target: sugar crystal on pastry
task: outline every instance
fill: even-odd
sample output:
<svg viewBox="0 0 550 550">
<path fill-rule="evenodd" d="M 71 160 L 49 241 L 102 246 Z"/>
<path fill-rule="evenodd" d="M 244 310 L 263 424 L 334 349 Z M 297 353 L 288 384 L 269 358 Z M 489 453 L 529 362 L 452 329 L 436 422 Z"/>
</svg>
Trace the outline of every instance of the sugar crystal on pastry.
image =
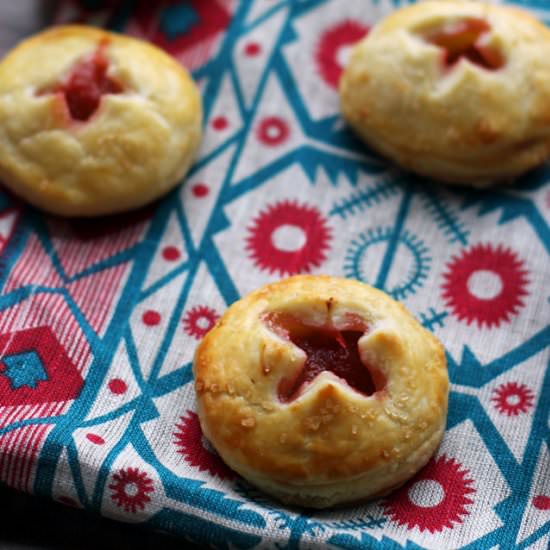
<svg viewBox="0 0 550 550">
<path fill-rule="evenodd" d="M 373 27 L 367 37 L 355 45 L 339 85 L 342 113 L 356 133 L 374 149 L 407 169 L 440 181 L 482 187 L 511 180 L 544 162 L 550 155 L 550 30 L 529 13 L 516 7 L 465 0 L 426 1 L 396 10 Z"/>
<path fill-rule="evenodd" d="M 383 293 L 360 282 L 335 277 L 302 275 L 290 278 L 261 288 L 233 304 L 197 347 L 193 364 L 198 414 L 204 434 L 228 465 L 252 483 L 286 503 L 321 508 L 358 501 L 383 495 L 401 485 L 425 464 L 438 446 L 444 431 L 447 406 L 448 380 L 443 346 L 399 304 Z"/>
</svg>

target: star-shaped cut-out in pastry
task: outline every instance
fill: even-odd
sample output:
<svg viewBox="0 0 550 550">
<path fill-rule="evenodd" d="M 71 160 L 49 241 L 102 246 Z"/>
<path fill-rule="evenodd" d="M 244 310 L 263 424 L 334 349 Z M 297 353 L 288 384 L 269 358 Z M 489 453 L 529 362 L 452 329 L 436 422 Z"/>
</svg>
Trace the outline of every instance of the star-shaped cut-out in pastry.
<svg viewBox="0 0 550 550">
<path fill-rule="evenodd" d="M 488 70 L 498 70 L 504 65 L 505 61 L 503 54 L 498 48 L 489 42 L 491 27 L 486 20 L 478 18 L 468 18 L 459 21 L 447 24 L 425 34 L 425 40 L 443 49 L 443 60 L 446 68 L 454 67 L 461 59 L 465 59 L 471 63 Z"/>
<path fill-rule="evenodd" d="M 41 91 L 38 95 L 55 94 L 62 94 L 69 113 L 73 120 L 84 122 L 90 119 L 99 108 L 102 97 L 107 94 L 120 94 L 123 90 L 122 84 L 108 75 L 109 61 L 105 53 L 107 44 L 101 43 L 95 52 L 78 60 L 72 67 L 69 73 L 62 81 L 47 89 Z"/>
<path fill-rule="evenodd" d="M 332 373 L 354 390 L 365 396 L 369 396 L 383 388 L 385 382 L 384 377 L 377 369 L 363 361 L 360 356 L 358 341 L 365 334 L 367 327 L 356 322 L 351 324 L 348 330 L 339 330 L 333 327 L 312 327 L 293 317 L 275 314 L 268 317 L 268 325 L 273 332 L 288 340 L 301 349 L 306 355 L 305 361 L 293 378 L 282 378 L 278 388 L 279 399 L 283 402 L 287 403 L 296 399 L 303 393 L 304 389 L 322 373 L 327 371 Z"/>
</svg>

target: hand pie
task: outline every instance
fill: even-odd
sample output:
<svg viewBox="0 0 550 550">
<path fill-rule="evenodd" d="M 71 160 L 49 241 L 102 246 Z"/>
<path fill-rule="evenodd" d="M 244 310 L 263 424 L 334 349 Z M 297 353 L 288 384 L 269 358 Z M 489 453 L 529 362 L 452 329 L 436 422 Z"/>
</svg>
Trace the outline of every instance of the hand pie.
<svg viewBox="0 0 550 550">
<path fill-rule="evenodd" d="M 288 504 L 320 508 L 381 496 L 398 487 L 423 467 L 439 445 L 445 428 L 448 393 L 448 377 L 443 346 L 398 303 L 382 292 L 357 281 L 325 276 L 297 276 L 261 288 L 232 305 L 198 346 L 193 365 L 199 417 L 204 434 L 229 466 L 259 488 Z"/>
<path fill-rule="evenodd" d="M 503 180 L 509 180 L 545 161 L 550 153 L 550 30 L 526 12 L 514 7 L 491 5 L 480 2 L 450 0 L 424 2 L 398 10 L 381 22 L 354 49 L 340 83 L 341 105 L 344 116 L 359 135 L 375 149 L 410 170 L 447 182 L 484 186 Z"/>
<path fill-rule="evenodd" d="M 179 182 L 190 166 L 201 137 L 201 103 L 199 94 L 187 71 L 165 53 L 150 44 L 90 27 L 68 26 L 50 29 L 21 43 L 0 64 L 0 180 L 16 194 L 46 211 L 65 216 L 92 216 L 119 212 L 140 207 L 164 194 Z"/>
</svg>

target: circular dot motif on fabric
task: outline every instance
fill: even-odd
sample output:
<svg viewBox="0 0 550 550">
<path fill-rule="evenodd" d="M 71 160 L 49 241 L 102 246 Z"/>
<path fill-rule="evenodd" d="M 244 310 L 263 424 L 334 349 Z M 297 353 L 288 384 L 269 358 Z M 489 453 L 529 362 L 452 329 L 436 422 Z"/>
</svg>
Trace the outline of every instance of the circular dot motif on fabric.
<svg viewBox="0 0 550 550">
<path fill-rule="evenodd" d="M 538 495 L 533 498 L 532 502 L 534 507 L 540 510 L 550 510 L 550 496 L 540 495 Z"/>
<path fill-rule="evenodd" d="M 208 186 L 202 183 L 199 183 L 192 186 L 192 194 L 197 198 L 201 198 L 205 197 L 209 194 L 209 190 L 210 191 Z"/>
<path fill-rule="evenodd" d="M 247 57 L 254 57 L 260 54 L 262 50 L 260 44 L 257 42 L 249 42 L 245 45 L 244 52 Z"/>
<path fill-rule="evenodd" d="M 166 246 L 162 251 L 162 256 L 166 261 L 170 261 L 171 262 L 179 260 L 181 256 L 181 252 L 180 251 L 177 247 L 173 246 Z"/>
<path fill-rule="evenodd" d="M 270 116 L 262 119 L 257 127 L 256 134 L 259 141 L 266 146 L 278 146 L 286 142 L 290 135 L 290 128 L 287 122 L 283 118 L 275 116 Z"/>
<path fill-rule="evenodd" d="M 229 123 L 226 117 L 222 116 L 217 116 L 212 120 L 211 124 L 213 129 L 217 131 L 222 131 L 229 127 Z"/>
<path fill-rule="evenodd" d="M 150 327 L 158 325 L 161 321 L 161 316 L 157 311 L 153 310 L 148 310 L 144 312 L 142 316 L 142 320 L 145 325 Z"/>
<path fill-rule="evenodd" d="M 105 440 L 100 436 L 96 434 L 91 433 L 87 433 L 89 434 L 86 434 L 86 439 L 95 445 L 101 445 L 105 444 Z"/>
<path fill-rule="evenodd" d="M 109 381 L 108 386 L 110 392 L 116 395 L 121 395 L 125 393 L 127 391 L 128 387 L 126 383 L 122 379 L 118 378 L 114 378 Z"/>
</svg>

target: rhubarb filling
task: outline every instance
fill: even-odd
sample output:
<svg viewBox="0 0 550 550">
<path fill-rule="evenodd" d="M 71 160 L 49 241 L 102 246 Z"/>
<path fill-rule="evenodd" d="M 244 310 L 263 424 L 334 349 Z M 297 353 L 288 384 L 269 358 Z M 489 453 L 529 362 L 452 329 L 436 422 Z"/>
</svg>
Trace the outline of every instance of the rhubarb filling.
<svg viewBox="0 0 550 550">
<path fill-rule="evenodd" d="M 332 373 L 357 392 L 365 396 L 369 396 L 382 389 L 385 384 L 385 379 L 382 373 L 372 366 L 363 362 L 359 353 L 358 342 L 367 330 L 366 324 L 353 320 L 341 331 L 331 326 L 318 327 L 310 326 L 294 316 L 275 314 L 269 314 L 263 319 L 269 328 L 279 336 L 291 342 L 305 353 L 306 358 L 302 366 L 293 378 L 283 378 L 280 382 L 278 388 L 278 397 L 281 402 L 288 403 L 298 398 L 309 384 L 313 382 L 321 373 L 327 371 Z"/>
<path fill-rule="evenodd" d="M 98 109 L 103 95 L 110 94 L 117 94 L 123 92 L 123 86 L 108 75 L 109 61 L 105 53 L 105 45 L 101 44 L 93 54 L 77 61 L 64 81 L 55 85 L 50 89 L 42 91 L 39 95 L 47 93 L 62 94 L 70 115 L 73 120 L 85 122 L 89 120 Z"/>
<path fill-rule="evenodd" d="M 488 70 L 497 70 L 504 66 L 505 60 L 501 51 L 488 43 L 488 39 L 491 26 L 486 20 L 477 18 L 468 18 L 430 32 L 424 35 L 425 40 L 443 49 L 443 63 L 446 68 L 451 68 L 463 58 L 473 64 Z"/>
</svg>

